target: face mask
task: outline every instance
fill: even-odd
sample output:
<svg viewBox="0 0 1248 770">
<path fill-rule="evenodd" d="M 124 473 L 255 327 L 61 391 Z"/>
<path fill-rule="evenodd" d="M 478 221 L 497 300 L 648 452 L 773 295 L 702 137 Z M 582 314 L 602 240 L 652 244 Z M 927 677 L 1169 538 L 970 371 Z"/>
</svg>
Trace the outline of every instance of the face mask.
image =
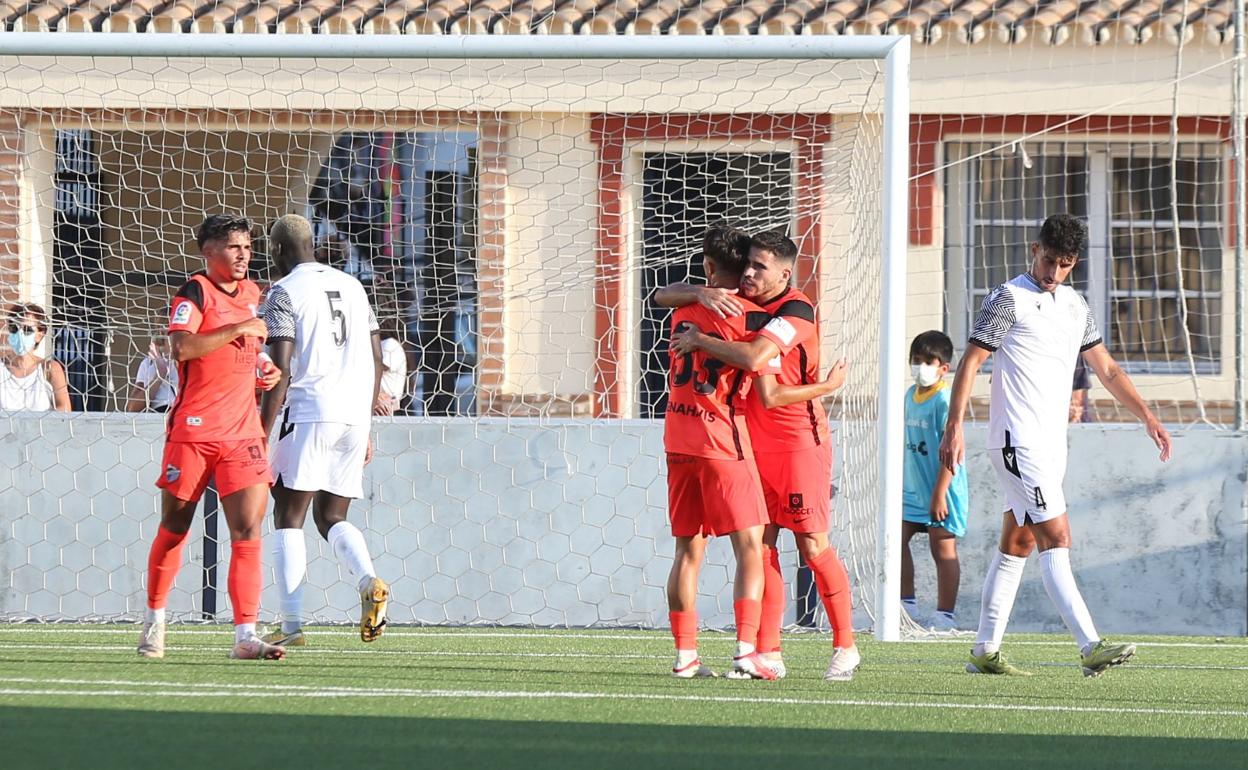
<svg viewBox="0 0 1248 770">
<path fill-rule="evenodd" d="M 917 385 L 924 388 L 931 387 L 939 381 L 939 367 L 931 364 L 911 365 L 912 375 Z"/>
<path fill-rule="evenodd" d="M 28 334 L 20 332 L 10 332 L 8 340 L 10 346 L 16 355 L 21 356 L 33 350 L 35 346 L 35 333 Z"/>
</svg>

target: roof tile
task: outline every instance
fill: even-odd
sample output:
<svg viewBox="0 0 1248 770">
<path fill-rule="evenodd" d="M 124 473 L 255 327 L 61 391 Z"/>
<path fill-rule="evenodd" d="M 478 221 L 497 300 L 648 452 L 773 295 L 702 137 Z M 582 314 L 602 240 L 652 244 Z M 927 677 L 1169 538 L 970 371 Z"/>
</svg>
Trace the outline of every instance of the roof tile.
<svg viewBox="0 0 1248 770">
<path fill-rule="evenodd" d="M 910 34 L 920 44 L 950 39 L 971 43 L 987 40 L 1017 43 L 1030 38 L 1057 45 L 1072 40 L 1080 44 L 1142 43 L 1157 37 L 1176 45 L 1181 39 L 1227 46 L 1233 0 L 1187 0 L 1186 24 L 1181 0 L 0 0 L 5 31 L 157 32 L 209 32 L 311 34 L 680 34 Z"/>
</svg>

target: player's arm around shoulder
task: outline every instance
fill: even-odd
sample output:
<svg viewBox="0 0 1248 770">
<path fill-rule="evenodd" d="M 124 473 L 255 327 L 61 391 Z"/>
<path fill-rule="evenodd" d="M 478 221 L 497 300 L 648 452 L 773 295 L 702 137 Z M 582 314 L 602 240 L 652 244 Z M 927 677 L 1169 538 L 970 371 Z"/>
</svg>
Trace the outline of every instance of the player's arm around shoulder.
<svg viewBox="0 0 1248 770">
<path fill-rule="evenodd" d="M 673 348 L 679 355 L 700 350 L 710 357 L 747 372 L 758 372 L 764 369 L 772 359 L 780 356 L 782 352 L 774 342 L 758 333 L 770 317 L 760 311 L 747 313 L 727 319 L 705 320 L 706 330 L 694 323 L 688 323 L 672 335 Z"/>
<path fill-rule="evenodd" d="M 696 304 L 706 308 L 720 318 L 726 318 L 739 315 L 743 312 L 742 303 L 737 296 L 738 290 L 718 288 L 681 282 L 665 286 L 654 293 L 654 300 L 657 305 L 669 308 L 678 308 Z"/>
<path fill-rule="evenodd" d="M 779 370 L 779 357 L 773 359 L 755 378 L 754 387 L 758 389 L 760 400 L 766 409 L 771 409 L 826 397 L 837 391 L 844 385 L 848 370 L 848 364 L 843 358 L 836 361 L 822 380 L 802 385 L 786 385 L 779 382 L 776 375 Z"/>
<path fill-rule="evenodd" d="M 1125 407 L 1144 424 L 1147 433 L 1159 449 L 1161 461 L 1165 462 L 1171 457 L 1172 443 L 1169 433 L 1148 407 L 1125 372 L 1114 359 L 1103 343 L 1098 342 L 1082 352 L 1086 364 L 1097 376 L 1102 385 Z"/>
</svg>

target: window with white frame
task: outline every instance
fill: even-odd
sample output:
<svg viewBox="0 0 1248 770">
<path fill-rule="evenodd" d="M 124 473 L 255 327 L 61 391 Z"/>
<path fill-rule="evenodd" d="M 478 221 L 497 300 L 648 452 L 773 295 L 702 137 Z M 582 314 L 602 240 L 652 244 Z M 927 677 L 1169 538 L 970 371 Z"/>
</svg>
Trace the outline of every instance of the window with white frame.
<svg viewBox="0 0 1248 770">
<path fill-rule="evenodd" d="M 1066 212 L 1087 220 L 1090 243 L 1072 275 L 1071 284 L 1088 299 L 1110 351 L 1132 371 L 1151 373 L 1187 372 L 1189 349 L 1197 373 L 1220 372 L 1222 348 L 1224 209 L 1224 150 L 1218 142 L 1181 142 L 1173 172 L 1167 142 L 1101 141 L 1005 143 L 995 142 L 952 142 L 946 145 L 946 324 L 956 343 L 961 344 L 986 293 L 1030 265 L 1030 246 L 1047 214 Z"/>
</svg>

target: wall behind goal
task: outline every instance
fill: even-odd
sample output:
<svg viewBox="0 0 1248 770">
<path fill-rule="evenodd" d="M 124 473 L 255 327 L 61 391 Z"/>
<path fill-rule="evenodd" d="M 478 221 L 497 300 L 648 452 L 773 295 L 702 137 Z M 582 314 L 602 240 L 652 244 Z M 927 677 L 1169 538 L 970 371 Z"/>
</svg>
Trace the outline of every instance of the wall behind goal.
<svg viewBox="0 0 1248 770">
<path fill-rule="evenodd" d="M 381 574 L 393 580 L 395 622 L 545 625 L 666 625 L 664 585 L 670 561 L 660 422 L 447 421 L 379 424 L 376 458 L 368 468 L 367 499 L 353 505 L 353 519 L 362 525 Z M 1066 486 L 1075 538 L 1074 565 L 1099 629 L 1106 634 L 1151 633 L 1248 634 L 1248 440 L 1228 432 L 1192 431 L 1177 436 L 1176 459 L 1163 467 L 1141 429 L 1078 425 L 1071 433 L 1071 467 Z M 159 521 L 154 482 L 159 470 L 163 424 L 154 416 L 52 415 L 0 419 L 0 618 L 135 618 L 141 614 L 147 547 Z M 959 618 L 972 627 L 977 617 L 979 587 L 1000 526 L 999 497 L 987 457 L 981 448 L 970 459 L 973 505 L 970 533 L 961 546 L 963 573 Z M 347 621 L 356 611 L 356 597 L 308 523 L 311 563 L 305 605 L 323 621 Z M 701 616 L 712 626 L 731 624 L 730 553 L 725 542 L 715 542 L 702 575 Z M 203 607 L 202 516 L 197 518 L 170 607 L 181 618 L 198 618 Z M 1060 622 L 1032 565 L 1019 595 L 1012 630 L 1060 630 Z M 921 539 L 914 544 L 921 605 L 931 605 L 934 577 Z M 217 576 L 219 617 L 229 616 L 224 587 L 229 548 L 223 542 Z M 278 607 L 270 580 L 263 602 L 266 617 Z M 969 446 L 983 448 L 985 432 L 973 425 Z M 795 563 L 791 541 L 784 539 L 786 565 Z"/>
</svg>

